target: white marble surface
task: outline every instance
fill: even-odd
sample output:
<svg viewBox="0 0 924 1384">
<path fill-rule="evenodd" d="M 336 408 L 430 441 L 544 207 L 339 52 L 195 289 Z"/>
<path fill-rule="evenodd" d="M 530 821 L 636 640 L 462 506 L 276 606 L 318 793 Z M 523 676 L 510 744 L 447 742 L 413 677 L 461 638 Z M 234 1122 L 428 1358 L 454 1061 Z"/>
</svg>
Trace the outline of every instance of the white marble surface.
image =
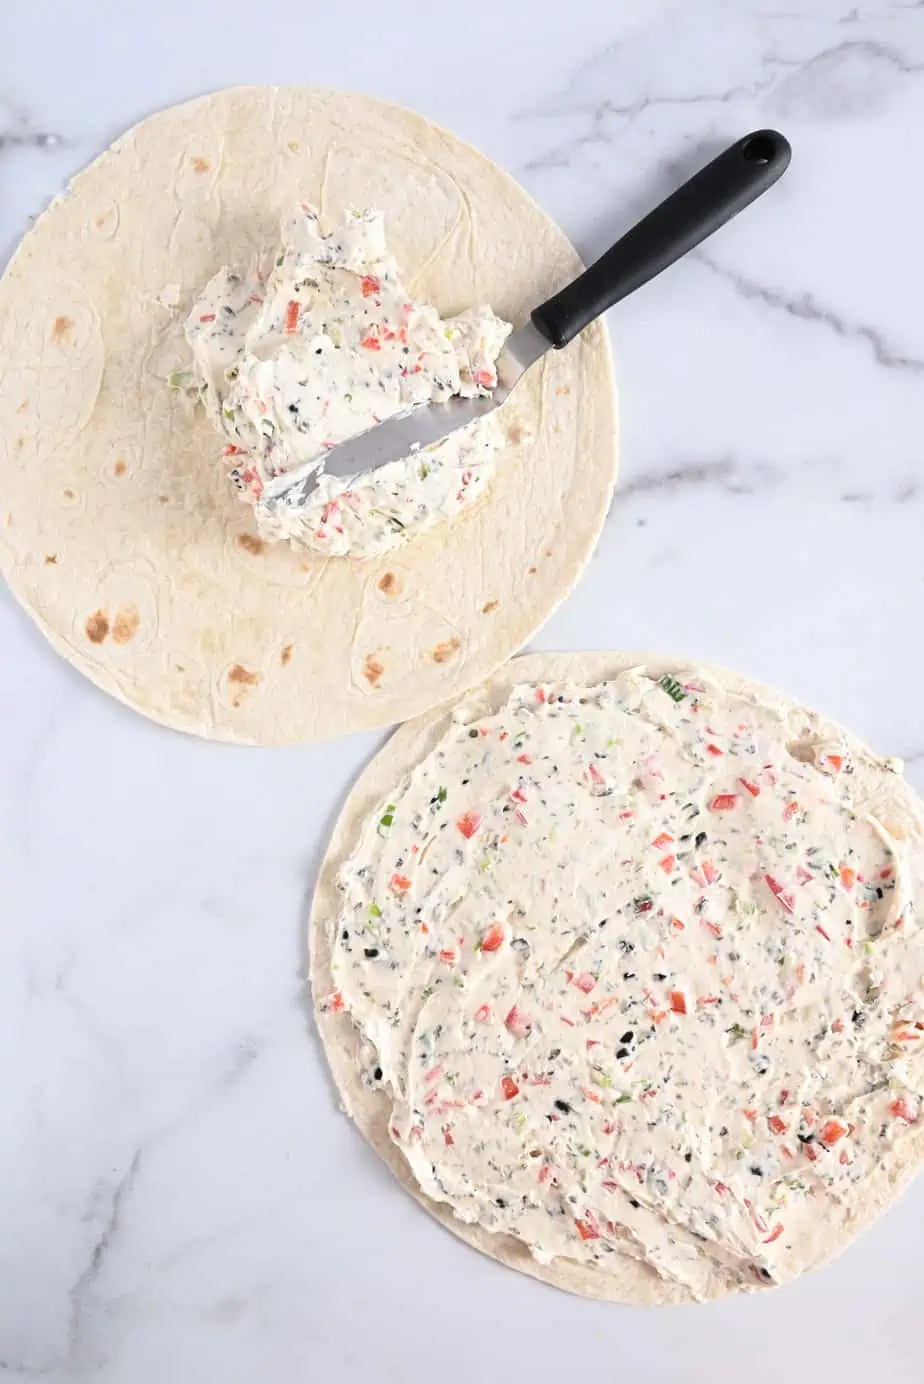
<svg viewBox="0 0 924 1384">
<path fill-rule="evenodd" d="M 0 879 L 0 1379 L 130 1384 L 273 1380 L 396 1382 L 588 1379 L 767 1384 L 790 1372 L 852 1384 L 884 1369 L 893 1384 L 921 1379 L 919 1262 L 924 1245 L 924 1182 L 838 1263 L 789 1290 L 705 1308 L 648 1313 L 575 1301 L 484 1261 L 433 1224 L 397 1188 L 335 1109 L 303 1001 L 301 917 L 332 815 L 376 736 L 282 752 L 250 752 L 196 743 L 153 726 L 108 700 L 58 661 L 5 592 L 0 598 Z M 224 1 L 38 0 L 5 8 L 0 59 L 0 244 L 5 252 L 60 183 L 130 122 L 171 101 L 237 81 L 307 81 L 356 88 L 411 104 L 475 142 L 521 179 L 589 255 L 598 252 L 680 174 L 750 127 L 777 124 L 794 142 L 794 163 L 779 187 L 705 248 L 613 313 L 623 420 L 622 490 L 586 579 L 537 640 L 538 648 L 648 647 L 730 663 L 823 707 L 908 764 L 911 779 L 924 789 L 924 440 L 924 295 L 920 137 L 924 124 L 924 6 L 909 0 L 709 0 L 683 5 L 506 0 L 480 7 L 371 0 Z"/>
</svg>

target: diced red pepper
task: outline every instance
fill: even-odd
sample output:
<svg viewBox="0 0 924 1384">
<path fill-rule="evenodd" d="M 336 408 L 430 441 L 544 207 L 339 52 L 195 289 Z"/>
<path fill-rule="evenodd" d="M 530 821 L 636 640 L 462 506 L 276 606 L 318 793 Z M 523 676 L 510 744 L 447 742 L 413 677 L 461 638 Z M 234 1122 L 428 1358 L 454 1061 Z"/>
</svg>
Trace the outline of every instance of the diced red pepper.
<svg viewBox="0 0 924 1384">
<path fill-rule="evenodd" d="M 768 1244 L 774 1242 L 783 1232 L 784 1228 L 782 1223 L 778 1223 L 773 1229 L 769 1235 L 764 1239 L 763 1243 Z"/>
<path fill-rule="evenodd" d="M 463 836 L 469 839 L 478 831 L 481 823 L 481 816 L 477 812 L 471 811 L 466 811 L 456 822 L 456 827 Z"/>
<path fill-rule="evenodd" d="M 532 1028 L 532 1020 L 515 1004 L 508 1013 L 505 1019 L 505 1026 L 517 1037 L 526 1039 Z"/>
<path fill-rule="evenodd" d="M 785 807 L 782 814 L 784 821 L 789 821 L 798 813 L 800 809 L 798 801 L 793 798 Z"/>
<path fill-rule="evenodd" d="M 661 832 L 651 843 L 655 849 L 661 849 L 674 840 L 673 836 L 667 832 Z"/>
<path fill-rule="evenodd" d="M 380 282 L 375 276 L 369 275 L 364 275 L 361 280 L 361 288 L 363 297 L 368 297 L 380 292 L 381 286 Z"/>
<path fill-rule="evenodd" d="M 788 1128 L 787 1123 L 778 1115 L 774 1114 L 768 1118 L 768 1124 L 771 1130 L 777 1134 L 782 1134 L 786 1132 Z"/>
<path fill-rule="evenodd" d="M 285 327 L 286 333 L 293 333 L 296 331 L 300 310 L 300 302 L 293 300 L 288 302 L 286 312 Z"/>
<path fill-rule="evenodd" d="M 702 861 L 701 868 L 706 884 L 713 884 L 719 877 L 719 871 L 711 860 L 707 860 Z"/>
<path fill-rule="evenodd" d="M 849 891 L 853 888 L 856 882 L 857 876 L 856 870 L 849 866 L 842 863 L 839 868 L 840 880 L 845 889 Z"/>
<path fill-rule="evenodd" d="M 669 997 L 670 1007 L 673 1012 L 682 1015 L 687 1015 L 687 1004 L 685 994 L 679 990 L 670 991 Z"/>
<path fill-rule="evenodd" d="M 490 1018 L 490 1007 L 486 1004 L 482 1004 L 475 1013 L 474 1017 L 475 1022 L 482 1023 L 487 1022 Z"/>
<path fill-rule="evenodd" d="M 377 333 L 370 332 L 360 340 L 360 345 L 368 349 L 377 351 L 381 349 L 381 344 Z"/>
<path fill-rule="evenodd" d="M 734 809 L 737 806 L 739 799 L 738 795 L 733 793 L 724 793 L 715 795 L 710 805 L 710 810 L 715 811 L 725 811 Z"/>
<path fill-rule="evenodd" d="M 510 1076 L 504 1076 L 501 1080 L 501 1087 L 504 1099 L 509 1100 L 513 1098 L 519 1094 L 519 1088 L 516 1082 Z"/>
<path fill-rule="evenodd" d="M 760 795 L 760 787 L 752 781 L 740 777 L 739 781 L 749 794 L 755 798 Z"/>
<path fill-rule="evenodd" d="M 834 1146 L 848 1131 L 848 1125 L 836 1118 L 830 1118 L 823 1126 L 818 1136 L 821 1143 L 827 1147 Z"/>
<path fill-rule="evenodd" d="M 721 939 L 723 935 L 721 927 L 717 924 L 702 918 L 702 923 L 712 936 L 718 939 Z"/>
<path fill-rule="evenodd" d="M 403 874 L 397 873 L 392 875 L 389 885 L 392 892 L 399 893 L 406 892 L 411 886 L 411 880 Z"/>
<path fill-rule="evenodd" d="M 501 924 L 495 922 L 488 929 L 481 942 L 480 950 L 483 952 L 493 952 L 498 950 L 501 946 L 504 940 L 504 930 Z"/>
<path fill-rule="evenodd" d="M 889 1111 L 892 1116 L 908 1123 L 916 1123 L 919 1116 L 919 1109 L 902 1094 L 892 1101 L 889 1106 Z"/>
<path fill-rule="evenodd" d="M 588 1220 L 577 1220 L 575 1224 L 581 1239 L 585 1241 L 600 1238 L 599 1233 L 595 1226 Z"/>
<path fill-rule="evenodd" d="M 724 752 L 723 750 L 713 743 L 707 743 L 706 748 L 708 753 L 715 757 L 723 756 Z"/>
<path fill-rule="evenodd" d="M 792 895 L 770 874 L 765 874 L 764 877 L 766 884 L 777 900 L 788 913 L 792 914 L 795 909 L 795 901 Z"/>
</svg>

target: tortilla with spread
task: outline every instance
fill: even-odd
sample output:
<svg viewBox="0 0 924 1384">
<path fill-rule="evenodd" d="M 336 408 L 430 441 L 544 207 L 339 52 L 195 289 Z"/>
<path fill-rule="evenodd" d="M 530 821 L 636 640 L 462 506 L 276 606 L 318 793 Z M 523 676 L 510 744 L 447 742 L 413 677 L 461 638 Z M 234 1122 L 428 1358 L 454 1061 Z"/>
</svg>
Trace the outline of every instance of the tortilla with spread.
<svg viewBox="0 0 924 1384">
<path fill-rule="evenodd" d="M 382 212 L 390 250 L 412 301 L 453 320 L 487 304 L 499 320 L 516 324 L 579 270 L 578 258 L 562 233 L 512 180 L 476 151 L 410 112 L 365 97 L 294 87 L 233 89 L 165 111 L 137 125 L 76 179 L 25 237 L 0 283 L 0 563 L 13 591 L 58 651 L 102 688 L 162 723 L 204 736 L 247 743 L 281 744 L 386 724 L 433 707 L 481 680 L 526 642 L 577 580 L 599 534 L 615 480 L 614 406 L 607 341 L 599 322 L 564 352 L 553 352 L 518 387 L 495 421 L 505 434 L 473 503 L 430 507 L 431 526 L 397 548 L 355 561 L 334 536 L 323 552 L 280 540 L 234 492 L 212 419 L 168 381 L 183 356 L 183 323 L 222 266 L 255 267 L 279 247 L 280 226 L 302 199 L 318 210 L 323 233 L 334 232 L 351 209 Z"/>
<path fill-rule="evenodd" d="M 445 1224 L 480 1249 L 533 1275 L 588 1296 L 643 1302 L 698 1300 L 780 1284 L 830 1258 L 897 1195 L 924 1152 L 924 933 L 918 911 L 924 874 L 924 810 L 893 761 L 878 759 L 850 733 L 779 695 L 732 674 L 649 659 L 590 654 L 523 657 L 454 707 L 402 728 L 359 780 L 336 827 L 312 909 L 312 974 L 318 1023 L 347 1110 L 399 1178 Z"/>
</svg>

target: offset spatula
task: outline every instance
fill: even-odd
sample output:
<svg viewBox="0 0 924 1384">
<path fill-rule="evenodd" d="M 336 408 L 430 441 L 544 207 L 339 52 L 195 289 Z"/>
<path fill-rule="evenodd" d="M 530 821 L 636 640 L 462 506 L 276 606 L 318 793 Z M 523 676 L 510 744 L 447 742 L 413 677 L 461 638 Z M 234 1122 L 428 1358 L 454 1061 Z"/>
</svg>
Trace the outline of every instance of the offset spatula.
<svg viewBox="0 0 924 1384">
<path fill-rule="evenodd" d="M 524 373 L 550 349 L 562 349 L 594 319 L 690 251 L 771 187 L 787 168 L 792 154 L 788 141 L 775 130 L 758 130 L 737 141 L 691 178 L 619 240 L 585 272 L 533 312 L 525 325 L 510 335 L 497 363 L 498 385 L 490 396 L 426 405 L 398 415 L 331 449 L 324 458 L 322 471 L 341 477 L 371 470 L 407 456 L 488 414 L 505 401 Z M 319 471 L 306 477 L 278 476 L 264 497 L 285 495 L 300 504 L 315 485 Z"/>
</svg>

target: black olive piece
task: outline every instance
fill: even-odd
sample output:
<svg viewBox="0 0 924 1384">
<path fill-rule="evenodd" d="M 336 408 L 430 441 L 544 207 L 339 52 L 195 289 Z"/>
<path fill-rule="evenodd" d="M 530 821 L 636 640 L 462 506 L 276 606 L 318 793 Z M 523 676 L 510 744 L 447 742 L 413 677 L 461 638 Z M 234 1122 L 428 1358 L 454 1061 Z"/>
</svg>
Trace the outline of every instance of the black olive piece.
<svg viewBox="0 0 924 1384">
<path fill-rule="evenodd" d="M 496 1206 L 500 1208 L 506 1208 L 506 1202 L 504 1198 L 497 1198 L 495 1202 Z"/>
<path fill-rule="evenodd" d="M 623 980 L 631 980 L 636 978 L 635 973 L 628 972 L 623 974 Z"/>
<path fill-rule="evenodd" d="M 473 738 L 478 739 L 478 731 L 475 727 L 469 730 L 469 738 Z"/>
<path fill-rule="evenodd" d="M 342 933 L 342 940 L 346 941 L 349 937 L 349 933 L 348 929 L 344 929 Z"/>
<path fill-rule="evenodd" d="M 800 1133 L 796 1136 L 801 1144 L 809 1144 L 814 1142 L 814 1134 L 804 1135 Z"/>
<path fill-rule="evenodd" d="M 368 959 L 375 959 L 379 954 L 379 949 L 375 947 L 364 949 L 364 956 Z"/>
<path fill-rule="evenodd" d="M 692 1151 L 687 1151 L 684 1156 L 684 1160 L 688 1164 L 692 1162 Z"/>
<path fill-rule="evenodd" d="M 726 1126 L 722 1126 L 719 1131 L 719 1136 L 724 1137 L 728 1135 L 728 1130 Z"/>
<path fill-rule="evenodd" d="M 627 1030 L 621 1037 L 619 1041 L 623 1044 L 627 1044 L 632 1042 L 634 1038 L 634 1034 L 632 1030 Z"/>
<path fill-rule="evenodd" d="M 553 1061 L 559 1057 L 561 1053 L 561 1048 L 554 1048 L 549 1055 L 549 1060 Z"/>
<path fill-rule="evenodd" d="M 640 1203 L 634 1198 L 629 1198 L 629 1202 L 630 1206 L 634 1209 L 638 1209 L 640 1207 Z"/>
<path fill-rule="evenodd" d="M 555 1108 L 564 1113 L 571 1113 L 571 1107 L 566 1101 L 559 1099 L 555 1099 L 554 1104 Z"/>
<path fill-rule="evenodd" d="M 751 1165 L 749 1170 L 752 1175 L 759 1177 L 763 1177 L 763 1172 L 762 1168 L 758 1165 L 754 1164 L 755 1165 Z"/>
<path fill-rule="evenodd" d="M 378 1081 L 382 1079 L 383 1073 L 381 1067 L 377 1066 L 373 1072 L 373 1078 Z"/>
<path fill-rule="evenodd" d="M 667 978 L 666 973 L 654 973 L 653 978 L 655 981 L 664 982 Z"/>
<path fill-rule="evenodd" d="M 699 848 L 707 842 L 707 832 L 701 831 L 695 836 L 694 847 Z"/>
<path fill-rule="evenodd" d="M 623 1059 L 629 1056 L 629 1049 L 626 1047 L 621 1047 L 617 1050 L 616 1055 L 617 1059 Z"/>
</svg>

